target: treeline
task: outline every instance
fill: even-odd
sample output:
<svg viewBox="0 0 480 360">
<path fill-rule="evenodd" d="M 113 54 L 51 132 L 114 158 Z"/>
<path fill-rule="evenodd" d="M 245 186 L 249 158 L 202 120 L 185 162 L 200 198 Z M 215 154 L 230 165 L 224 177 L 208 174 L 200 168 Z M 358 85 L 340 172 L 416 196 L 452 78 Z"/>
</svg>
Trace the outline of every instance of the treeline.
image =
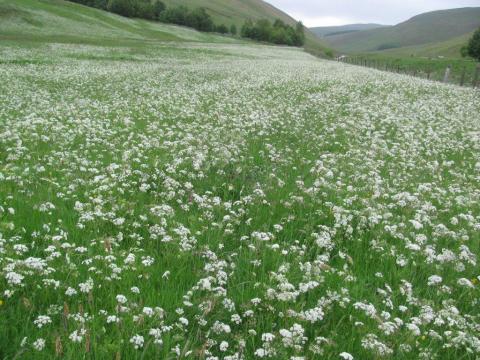
<svg viewBox="0 0 480 360">
<path fill-rule="evenodd" d="M 126 17 L 135 18 L 140 18 L 190 27 L 203 32 L 215 32 L 223 34 L 228 34 L 237 35 L 237 28 L 233 23 L 229 28 L 224 24 L 216 25 L 211 17 L 204 8 L 200 8 L 190 9 L 184 6 L 167 7 L 161 0 L 69 0 L 74 2 L 112 12 Z M 240 36 L 259 41 L 296 46 L 303 46 L 305 39 L 304 28 L 301 22 L 297 23 L 296 27 L 291 26 L 278 19 L 273 24 L 268 20 L 264 19 L 253 22 L 248 19 L 242 27 Z"/>
<path fill-rule="evenodd" d="M 249 21 L 245 22 L 241 30 L 241 36 L 259 41 L 270 42 L 276 44 L 283 44 L 293 46 L 303 46 L 305 42 L 305 38 L 304 27 L 302 23 L 298 22 L 295 28 L 278 19 L 272 24 L 269 20 L 263 19 L 255 22 Z"/>
<path fill-rule="evenodd" d="M 196 8 L 192 10 L 184 6 L 167 7 L 161 0 L 70 0 L 70 1 L 112 12 L 126 17 L 152 20 L 190 27 L 202 32 L 216 32 L 224 34 L 230 33 L 236 36 L 237 30 L 235 25 L 228 27 L 224 24 L 216 25 L 209 14 L 202 8 Z"/>
</svg>

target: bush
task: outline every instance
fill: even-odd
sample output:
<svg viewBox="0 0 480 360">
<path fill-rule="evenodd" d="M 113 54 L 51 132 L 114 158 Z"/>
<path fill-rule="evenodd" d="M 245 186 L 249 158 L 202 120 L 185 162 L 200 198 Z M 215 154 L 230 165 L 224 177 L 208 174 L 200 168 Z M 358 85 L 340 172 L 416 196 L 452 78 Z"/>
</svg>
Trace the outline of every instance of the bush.
<svg viewBox="0 0 480 360">
<path fill-rule="evenodd" d="M 107 8 L 108 1 L 106 0 L 70 0 L 73 2 L 88 6 L 97 8 L 101 9 L 106 10 Z"/>
<path fill-rule="evenodd" d="M 225 34 L 229 33 L 229 31 L 228 27 L 224 24 L 221 24 L 215 27 L 215 31 L 218 33 Z"/>
<path fill-rule="evenodd" d="M 127 17 L 134 17 L 136 14 L 136 8 L 134 0 L 109 0 L 107 7 L 108 11 Z"/>
<path fill-rule="evenodd" d="M 171 23 L 179 25 L 188 26 L 200 31 L 209 32 L 214 30 L 215 28 L 214 24 L 210 16 L 204 8 L 198 8 L 191 11 L 185 6 L 176 6 L 178 7 L 168 8 L 162 12 L 160 16 L 160 20 L 167 23 Z"/>
<path fill-rule="evenodd" d="M 232 24 L 230 27 L 230 33 L 233 35 L 237 35 L 237 28 L 235 24 Z"/>
<path fill-rule="evenodd" d="M 466 48 L 466 54 L 471 57 L 477 60 L 478 61 L 480 61 L 480 28 L 475 31 L 475 32 L 472 37 L 469 41 Z"/>
<path fill-rule="evenodd" d="M 171 23 L 179 25 L 186 25 L 186 19 L 188 14 L 188 10 L 189 9 L 184 6 L 179 6 L 175 7 L 167 8 L 161 15 L 160 20 L 167 23 Z"/>
<path fill-rule="evenodd" d="M 204 8 L 197 8 L 190 12 L 186 16 L 186 26 L 192 27 L 200 31 L 207 32 L 212 32 L 215 28 L 214 24 L 210 16 Z"/>
<path fill-rule="evenodd" d="M 159 20 L 161 16 L 161 14 L 165 11 L 166 7 L 164 3 L 162 1 L 156 0 L 153 4 L 153 10 L 154 18 L 157 20 Z"/>
</svg>

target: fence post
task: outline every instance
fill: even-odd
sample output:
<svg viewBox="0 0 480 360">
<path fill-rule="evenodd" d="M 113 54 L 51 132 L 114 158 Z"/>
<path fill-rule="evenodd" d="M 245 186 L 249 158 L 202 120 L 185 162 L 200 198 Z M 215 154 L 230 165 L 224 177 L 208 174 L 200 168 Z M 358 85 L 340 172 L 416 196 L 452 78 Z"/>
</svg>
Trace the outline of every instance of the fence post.
<svg viewBox="0 0 480 360">
<path fill-rule="evenodd" d="M 463 86 L 465 81 L 466 68 L 464 66 L 462 72 L 462 73 L 460 81 L 460 86 Z"/>
<path fill-rule="evenodd" d="M 451 69 L 451 65 L 448 65 L 445 71 L 444 77 L 443 80 L 444 83 L 448 83 L 448 82 L 450 75 Z"/>
<path fill-rule="evenodd" d="M 476 69 L 473 82 L 473 86 L 474 88 L 477 87 L 478 83 L 479 76 L 480 72 L 480 64 L 478 64 L 476 68 Z"/>
</svg>

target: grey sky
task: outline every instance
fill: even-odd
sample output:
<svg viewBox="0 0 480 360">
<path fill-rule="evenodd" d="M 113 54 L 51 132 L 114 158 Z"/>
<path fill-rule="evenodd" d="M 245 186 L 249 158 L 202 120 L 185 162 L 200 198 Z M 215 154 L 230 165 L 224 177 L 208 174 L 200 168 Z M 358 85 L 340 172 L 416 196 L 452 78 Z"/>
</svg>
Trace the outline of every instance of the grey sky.
<svg viewBox="0 0 480 360">
<path fill-rule="evenodd" d="M 401 22 L 421 13 L 436 10 L 463 7 L 480 7 L 480 0 L 265 0 L 293 17 L 303 21 L 305 25 L 309 27 L 316 26 L 327 26 L 340 25 L 354 23 L 369 23 L 394 24 Z"/>
</svg>

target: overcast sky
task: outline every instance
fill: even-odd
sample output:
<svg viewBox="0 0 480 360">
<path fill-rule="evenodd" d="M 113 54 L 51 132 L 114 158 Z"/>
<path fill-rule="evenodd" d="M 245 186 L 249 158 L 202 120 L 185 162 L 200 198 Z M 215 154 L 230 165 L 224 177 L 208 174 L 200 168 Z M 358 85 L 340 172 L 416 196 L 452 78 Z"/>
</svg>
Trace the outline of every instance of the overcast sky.
<svg viewBox="0 0 480 360">
<path fill-rule="evenodd" d="M 463 7 L 480 7 L 480 0 L 265 0 L 298 20 L 302 20 L 305 25 L 309 27 L 316 26 L 330 26 L 357 23 L 377 23 L 393 25 L 406 20 L 421 13 L 436 10 Z"/>
</svg>

